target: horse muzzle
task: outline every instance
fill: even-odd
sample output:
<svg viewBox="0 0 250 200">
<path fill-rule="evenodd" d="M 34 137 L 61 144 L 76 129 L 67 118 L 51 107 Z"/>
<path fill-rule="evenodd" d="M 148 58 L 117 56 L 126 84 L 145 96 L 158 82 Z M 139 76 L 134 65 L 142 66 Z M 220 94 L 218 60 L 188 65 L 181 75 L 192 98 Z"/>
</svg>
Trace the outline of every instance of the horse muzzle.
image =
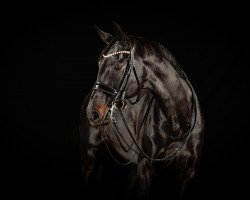
<svg viewBox="0 0 250 200">
<path fill-rule="evenodd" d="M 95 104 L 92 108 L 88 108 L 87 111 L 87 116 L 89 121 L 91 125 L 96 126 L 101 126 L 108 125 L 110 122 L 110 111 L 109 113 L 110 107 L 105 104 L 97 103 L 99 104 Z"/>
</svg>

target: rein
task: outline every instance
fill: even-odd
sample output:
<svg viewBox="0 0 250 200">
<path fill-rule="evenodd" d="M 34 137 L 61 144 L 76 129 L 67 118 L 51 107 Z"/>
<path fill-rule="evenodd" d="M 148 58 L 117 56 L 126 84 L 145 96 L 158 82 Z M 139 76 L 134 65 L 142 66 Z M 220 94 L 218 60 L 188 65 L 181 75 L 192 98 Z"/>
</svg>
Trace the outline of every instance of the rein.
<svg viewBox="0 0 250 200">
<path fill-rule="evenodd" d="M 145 157 L 151 161 L 159 161 L 170 160 L 172 159 L 183 149 L 191 135 L 192 131 L 194 128 L 196 120 L 196 105 L 193 104 L 195 104 L 193 95 L 192 96 L 192 120 L 190 125 L 187 131 L 183 134 L 182 134 L 180 138 L 185 138 L 185 142 L 180 146 L 177 148 L 170 154 L 165 157 L 161 158 L 154 158 L 150 157 L 145 153 L 136 140 L 136 139 L 129 128 L 127 124 L 124 116 L 120 109 L 119 108 L 119 112 L 122 118 L 124 124 L 129 134 L 133 141 L 133 142 L 139 150 Z M 193 89 L 189 82 L 187 83 L 191 86 L 192 94 L 193 94 Z M 132 147 L 131 150 L 138 154 L 140 153 L 136 152 Z M 117 127 L 117 126 L 115 126 L 117 131 L 118 133 L 119 131 Z M 143 124 L 144 120 L 141 125 L 140 127 L 141 128 Z M 147 115 L 149 111 L 148 109 L 147 113 Z M 139 129 L 138 134 L 140 131 L 140 129 Z M 144 116 L 144 118 L 143 120 L 146 118 Z M 152 103 L 148 104 L 151 105 L 151 104 Z M 123 137 L 121 134 L 120 135 Z"/>
<path fill-rule="evenodd" d="M 103 55 L 104 59 L 118 54 L 130 54 L 129 61 L 126 68 L 124 76 L 119 85 L 120 85 L 118 90 L 110 87 L 99 82 L 96 82 L 92 90 L 99 90 L 113 96 L 112 105 L 108 112 L 110 112 L 110 117 L 113 124 L 117 132 L 120 136 L 122 140 L 116 135 L 115 135 L 117 139 L 123 150 L 127 152 L 131 149 L 134 153 L 133 157 L 126 163 L 122 163 L 116 159 L 111 151 L 108 146 L 106 140 L 104 140 L 107 148 L 111 156 L 118 164 L 123 165 L 127 165 L 131 163 L 135 157 L 136 154 L 142 153 L 145 157 L 151 161 L 158 161 L 171 160 L 183 149 L 187 142 L 190 137 L 195 125 L 196 121 L 196 103 L 194 97 L 194 90 L 185 73 L 180 69 L 181 72 L 192 93 L 192 103 L 191 107 L 192 113 L 192 117 L 190 125 L 188 129 L 185 133 L 180 136 L 180 138 L 185 138 L 185 142 L 181 146 L 177 147 L 174 151 L 165 157 L 161 158 L 157 158 L 149 157 L 143 150 L 138 143 L 136 139 L 131 131 L 121 110 L 121 108 L 124 108 L 125 103 L 124 103 L 128 81 L 132 71 L 133 70 L 138 86 L 138 91 L 136 100 L 132 103 L 129 98 L 128 100 L 132 105 L 136 104 L 139 100 L 140 89 L 139 85 L 139 81 L 134 65 L 134 46 L 131 51 L 120 51 L 106 55 Z M 116 120 L 113 114 L 118 110 L 126 129 L 130 136 L 133 142 L 129 145 L 119 130 L 116 124 Z M 144 116 L 138 132 L 136 135 L 139 133 L 143 125 L 146 120 L 152 104 L 154 97 L 152 97 L 148 107 Z M 127 151 L 122 143 L 122 141 L 130 148 Z M 135 144 L 139 152 L 131 147 Z M 118 106 L 118 104 L 122 104 L 122 106 Z M 146 89 L 145 87 L 141 89 Z M 106 132 L 104 131 L 107 136 Z M 106 114 L 105 119 L 107 115 Z"/>
</svg>

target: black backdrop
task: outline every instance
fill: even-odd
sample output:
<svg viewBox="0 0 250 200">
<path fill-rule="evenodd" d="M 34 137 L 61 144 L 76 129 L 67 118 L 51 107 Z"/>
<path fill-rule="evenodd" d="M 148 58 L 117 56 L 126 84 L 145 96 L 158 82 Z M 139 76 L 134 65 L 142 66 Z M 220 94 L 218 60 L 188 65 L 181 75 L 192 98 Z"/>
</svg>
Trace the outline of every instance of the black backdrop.
<svg viewBox="0 0 250 200">
<path fill-rule="evenodd" d="M 3 16 L 1 25 L 3 34 L 1 38 L 4 55 L 1 66 L 1 133 L 3 148 L 2 169 L 4 189 L 8 195 L 15 195 L 27 197 L 38 197 L 44 195 L 49 197 L 53 194 L 61 197 L 67 194 L 71 195 L 73 199 L 84 198 L 85 191 L 82 184 L 78 129 L 80 108 L 85 96 L 95 81 L 97 70 L 97 58 L 104 45 L 98 37 L 93 28 L 94 24 L 106 31 L 112 33 L 112 20 L 118 22 L 125 32 L 159 42 L 170 49 L 177 59 L 188 76 L 198 95 L 205 118 L 206 134 L 203 155 L 198 173 L 189 191 L 189 197 L 206 198 L 240 196 L 246 193 L 248 185 L 243 183 L 246 178 L 248 154 L 248 127 L 249 99 L 248 95 L 249 85 L 249 59 L 247 25 L 247 16 L 243 13 L 236 15 L 232 12 L 214 11 L 184 15 L 162 9 L 154 14 L 150 8 L 142 8 L 140 13 L 133 10 L 123 13 L 118 11 L 104 15 L 94 10 L 90 12 L 89 7 L 83 7 L 82 12 L 32 11 L 25 9 L 8 10 Z"/>
</svg>

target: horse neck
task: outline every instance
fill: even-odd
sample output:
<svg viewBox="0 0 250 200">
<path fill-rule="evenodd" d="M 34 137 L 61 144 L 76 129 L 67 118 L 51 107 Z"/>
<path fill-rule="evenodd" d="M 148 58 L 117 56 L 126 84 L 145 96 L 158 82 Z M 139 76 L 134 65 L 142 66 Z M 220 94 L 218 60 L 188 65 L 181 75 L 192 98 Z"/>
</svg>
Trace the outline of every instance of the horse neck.
<svg viewBox="0 0 250 200">
<path fill-rule="evenodd" d="M 151 88 L 158 103 L 159 108 L 163 113 L 170 126 L 171 126 L 173 131 L 178 131 L 181 133 L 185 131 L 189 125 L 191 120 L 191 112 L 192 96 L 192 92 L 186 82 L 175 69 L 168 60 L 164 60 L 158 63 L 156 62 L 153 67 L 149 68 L 149 87 Z"/>
</svg>

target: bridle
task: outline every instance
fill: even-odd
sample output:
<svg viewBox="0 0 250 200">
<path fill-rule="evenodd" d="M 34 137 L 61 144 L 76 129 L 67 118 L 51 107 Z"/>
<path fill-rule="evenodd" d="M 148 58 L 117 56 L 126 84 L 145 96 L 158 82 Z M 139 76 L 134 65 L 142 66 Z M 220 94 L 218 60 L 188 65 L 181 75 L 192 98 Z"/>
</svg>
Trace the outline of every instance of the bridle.
<svg viewBox="0 0 250 200">
<path fill-rule="evenodd" d="M 114 112 L 119 108 L 124 108 L 125 106 L 125 101 L 128 82 L 128 81 L 132 71 L 133 71 L 137 82 L 138 87 L 138 91 L 136 100 L 133 102 L 130 101 L 130 103 L 134 104 L 138 102 L 139 100 L 139 81 L 134 65 L 134 47 L 129 51 L 120 51 L 106 55 L 103 55 L 104 58 L 108 58 L 115 55 L 120 54 L 129 54 L 129 56 L 127 64 L 124 75 L 119 85 L 119 89 L 115 89 L 108 86 L 100 82 L 96 82 L 93 87 L 93 90 L 98 90 L 108 94 L 112 96 L 111 107 L 109 111 L 110 111 L 110 117 L 112 122 L 115 122 Z"/>
<path fill-rule="evenodd" d="M 125 71 L 124 75 L 119 85 L 119 89 L 115 89 L 108 86 L 97 81 L 94 85 L 93 90 L 98 90 L 108 94 L 112 96 L 112 105 L 110 109 L 109 109 L 107 113 L 110 112 L 110 116 L 112 123 L 113 123 L 117 133 L 120 135 L 124 143 L 128 146 L 130 150 L 134 151 L 133 157 L 126 163 L 122 163 L 116 159 L 110 150 L 105 140 L 105 143 L 108 150 L 112 157 L 118 164 L 122 165 L 126 165 L 130 164 L 133 160 L 136 154 L 142 153 L 143 156 L 151 161 L 157 161 L 172 160 L 184 147 L 189 139 L 194 128 L 196 123 L 196 103 L 194 97 L 194 90 L 186 75 L 182 69 L 180 69 L 183 78 L 187 83 L 192 93 L 192 107 L 191 109 L 192 113 L 192 117 L 190 125 L 187 131 L 179 138 L 184 139 L 183 144 L 175 149 L 170 154 L 163 158 L 152 158 L 147 155 L 142 149 L 136 140 L 136 139 L 127 125 L 125 117 L 122 113 L 120 108 L 123 108 L 126 96 L 126 92 L 129 78 L 131 74 L 132 70 L 133 70 L 138 86 L 138 91 L 136 101 L 132 102 L 128 99 L 132 105 L 136 104 L 139 100 L 140 92 L 140 86 L 138 77 L 135 69 L 134 62 L 134 46 L 131 51 L 120 51 L 106 55 L 103 55 L 104 58 L 108 58 L 115 55 L 120 54 L 129 54 L 129 59 Z M 128 144 L 125 139 L 120 132 L 116 124 L 116 120 L 113 114 L 118 110 L 126 129 L 133 141 L 131 145 Z M 154 99 L 154 95 L 151 100 L 144 116 L 142 122 L 140 126 L 139 132 L 148 115 L 152 103 Z M 135 144 L 139 152 L 131 147 Z M 120 139 L 116 136 L 119 142 L 122 146 Z M 144 89 L 146 88 L 141 88 Z"/>
</svg>

